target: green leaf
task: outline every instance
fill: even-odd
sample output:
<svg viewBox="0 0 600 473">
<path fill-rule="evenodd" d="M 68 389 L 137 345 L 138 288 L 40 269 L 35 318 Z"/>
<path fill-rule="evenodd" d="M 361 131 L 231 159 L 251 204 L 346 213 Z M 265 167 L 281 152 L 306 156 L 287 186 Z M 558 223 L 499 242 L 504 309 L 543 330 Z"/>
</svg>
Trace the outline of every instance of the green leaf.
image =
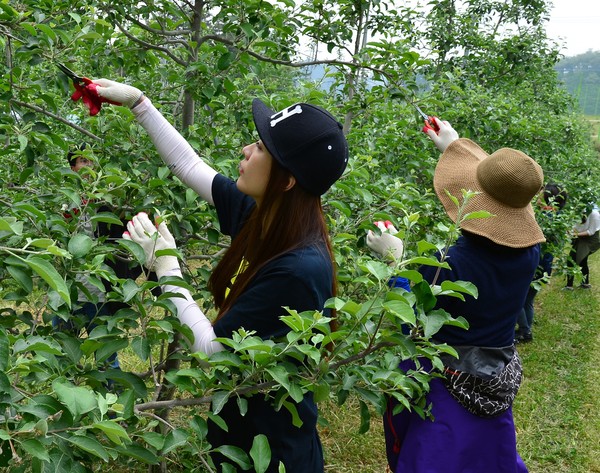
<svg viewBox="0 0 600 473">
<path fill-rule="evenodd" d="M 212 407 L 212 412 L 217 415 L 222 409 L 226 403 L 229 398 L 230 393 L 226 391 L 218 391 L 213 394 L 211 399 Z"/>
<path fill-rule="evenodd" d="M 69 307 L 71 307 L 70 293 L 69 292 L 66 284 L 63 278 L 49 262 L 37 256 L 30 256 L 24 262 L 45 281 L 50 287 L 56 291 Z"/>
<path fill-rule="evenodd" d="M 463 293 L 470 295 L 476 299 L 478 298 L 478 289 L 473 283 L 464 281 L 452 281 L 446 280 L 441 283 L 441 289 L 445 291 L 453 291 Z"/>
<path fill-rule="evenodd" d="M 69 410 L 75 418 L 93 410 L 93 409 L 97 407 L 97 401 L 92 391 L 83 387 L 77 387 L 65 380 L 61 380 L 57 379 L 51 384 L 58 398 Z"/>
<path fill-rule="evenodd" d="M 220 453 L 227 458 L 233 461 L 243 470 L 248 470 L 252 466 L 246 453 L 240 448 L 228 445 L 218 447 L 214 450 L 219 453 Z"/>
<path fill-rule="evenodd" d="M 104 447 L 98 441 L 93 438 L 87 436 L 81 435 L 73 435 L 64 439 L 73 444 L 82 450 L 87 452 L 100 458 L 106 462 L 110 461 L 108 453 Z"/>
<path fill-rule="evenodd" d="M 63 354 L 60 345 L 55 341 L 51 339 L 47 339 L 40 336 L 30 336 L 32 337 L 20 338 L 14 343 L 13 350 L 15 354 L 26 352 L 40 352 L 49 353 L 55 355 L 59 355 Z"/>
<path fill-rule="evenodd" d="M 89 32 L 82 35 L 78 36 L 78 40 L 90 39 L 91 40 L 101 40 L 103 36 L 98 33 L 94 32 Z"/>
<path fill-rule="evenodd" d="M 17 139 L 19 143 L 19 153 L 23 153 L 28 144 L 28 140 L 27 136 L 23 135 L 19 135 L 18 134 Z"/>
<path fill-rule="evenodd" d="M 423 281 L 423 277 L 421 273 L 419 271 L 413 270 L 404 270 L 394 274 L 397 276 L 405 278 L 410 280 L 411 282 L 416 283 Z"/>
<path fill-rule="evenodd" d="M 418 242 L 417 247 L 418 254 L 421 255 L 428 252 L 434 252 L 438 250 L 437 246 L 427 241 L 423 240 L 422 240 Z"/>
<path fill-rule="evenodd" d="M 468 213 L 463 216 L 462 215 L 461 221 L 469 220 L 474 219 L 488 218 L 494 216 L 490 212 L 482 210 L 480 211 L 476 211 L 469 213 Z"/>
<path fill-rule="evenodd" d="M 54 240 L 47 238 L 28 239 L 28 245 L 31 246 L 38 248 L 42 248 L 45 249 L 54 244 Z"/>
<path fill-rule="evenodd" d="M 142 288 L 139 287 L 135 281 L 129 279 L 125 281 L 122 287 L 123 293 L 123 301 L 128 302 L 134 298 L 138 293 L 142 292 Z"/>
<path fill-rule="evenodd" d="M 12 21 L 18 17 L 18 12 L 10 6 L 10 5 L 3 1 L 0 1 L 0 8 L 3 12 L 4 13 L 0 14 L 0 19 L 10 21 L 8 22 Z"/>
<path fill-rule="evenodd" d="M 123 444 L 123 440 L 130 442 L 131 440 L 127 432 L 119 423 L 112 421 L 103 421 L 92 424 L 92 429 L 97 429 L 103 432 L 114 444 L 121 445 Z"/>
<path fill-rule="evenodd" d="M 383 307 L 389 312 L 400 319 L 403 322 L 413 325 L 416 323 L 416 316 L 413 307 L 405 301 L 397 300 L 391 300 L 383 303 Z"/>
<path fill-rule="evenodd" d="M 456 207 L 458 209 L 460 206 L 460 204 L 457 198 L 450 193 L 447 189 L 444 189 L 444 191 L 448 197 L 449 197 Z"/>
<path fill-rule="evenodd" d="M 276 382 L 288 389 L 290 385 L 289 382 L 289 374 L 283 365 L 277 365 L 272 367 L 271 367 L 266 370 L 273 378 Z"/>
<path fill-rule="evenodd" d="M 17 220 L 13 217 L 0 217 L 0 232 L 6 232 L 17 235 L 21 235 L 23 231 L 23 222 Z"/>
<path fill-rule="evenodd" d="M 68 12 L 69 16 L 78 24 L 82 23 L 81 22 L 81 17 L 79 14 L 72 12 Z"/>
<path fill-rule="evenodd" d="M 41 419 L 35 424 L 34 429 L 34 431 L 38 432 L 41 436 L 46 436 L 48 432 L 48 423 L 47 419 Z"/>
<path fill-rule="evenodd" d="M 155 465 L 159 463 L 159 459 L 154 453 L 138 444 L 133 443 L 126 446 L 120 446 L 115 448 L 120 454 L 137 460 L 149 465 Z"/>
<path fill-rule="evenodd" d="M 271 461 L 271 451 L 267 436 L 260 434 L 254 437 L 250 453 L 250 457 L 252 458 L 254 470 L 258 473 L 265 473 Z"/>
<path fill-rule="evenodd" d="M 229 431 L 229 427 L 226 423 L 220 416 L 216 415 L 215 415 L 211 412 L 207 412 L 207 417 L 213 422 L 220 428 L 226 432 L 228 432 Z"/>
<path fill-rule="evenodd" d="M 8 337 L 5 330 L 0 330 L 0 372 L 5 372 L 9 366 L 10 346 Z"/>
<path fill-rule="evenodd" d="M 150 343 L 146 338 L 137 336 L 131 341 L 131 347 L 134 352 L 141 360 L 146 361 L 150 354 Z"/>
<path fill-rule="evenodd" d="M 388 265 L 384 263 L 379 261 L 369 260 L 364 265 L 365 269 L 370 273 L 376 277 L 379 281 L 386 280 L 390 277 L 390 269 Z"/>
<path fill-rule="evenodd" d="M 123 224 L 119 218 L 115 215 L 111 213 L 105 212 L 100 212 L 90 217 L 90 220 L 95 223 L 98 222 L 102 222 L 110 224 L 114 224 L 118 226 L 122 226 Z"/>
<path fill-rule="evenodd" d="M 186 432 L 182 429 L 175 429 L 170 432 L 166 437 L 162 452 L 161 453 L 165 455 L 182 445 L 188 444 L 188 436 Z"/>
<path fill-rule="evenodd" d="M 118 244 L 132 254 L 138 263 L 142 266 L 146 261 L 146 257 L 145 253 L 143 249 L 139 244 L 127 239 L 117 239 Z"/>
<path fill-rule="evenodd" d="M 433 257 L 417 257 L 406 260 L 404 263 L 407 265 L 410 264 L 415 264 L 424 265 L 443 268 L 450 269 L 449 264 L 445 262 L 441 262 Z"/>
<path fill-rule="evenodd" d="M 49 26 L 43 23 L 38 23 L 37 22 L 36 27 L 41 31 L 49 38 L 54 42 L 56 41 L 56 35 L 52 28 Z"/>
<path fill-rule="evenodd" d="M 323 381 L 316 385 L 313 392 L 314 394 L 314 399 L 316 403 L 323 402 L 329 399 L 330 394 L 331 390 L 331 386 L 325 381 Z"/>
<path fill-rule="evenodd" d="M 231 64 L 235 58 L 235 54 L 229 51 L 224 54 L 218 59 L 217 64 L 218 69 L 222 71 L 227 69 Z"/>
<path fill-rule="evenodd" d="M 6 269 L 13 279 L 19 283 L 23 289 L 29 293 L 33 292 L 33 281 L 30 275 L 21 269 L 11 265 L 7 265 Z"/>
<path fill-rule="evenodd" d="M 424 332 L 424 337 L 428 339 L 437 333 L 448 319 L 449 319 L 449 315 L 444 311 L 441 310 L 437 311 L 433 311 L 428 314 L 425 319 Z"/>
<path fill-rule="evenodd" d="M 412 288 L 412 292 L 416 295 L 418 303 L 422 308 L 423 312 L 428 312 L 434 308 L 437 302 L 437 298 L 433 295 L 431 287 L 427 281 L 424 280 L 419 283 L 415 284 Z"/>
<path fill-rule="evenodd" d="M 147 432 L 141 435 L 144 441 L 157 450 L 161 450 L 165 442 L 165 436 L 156 432 Z"/>
<path fill-rule="evenodd" d="M 21 445 L 24 450 L 33 457 L 39 459 L 43 461 L 49 462 L 50 460 L 46 447 L 37 439 L 29 439 L 22 442 Z"/>
<path fill-rule="evenodd" d="M 303 426 L 303 422 L 298 413 L 297 408 L 295 404 L 288 401 L 283 401 L 283 406 L 289 411 L 292 416 L 292 423 L 295 427 L 299 428 Z"/>
<path fill-rule="evenodd" d="M 328 201 L 329 205 L 330 205 L 339 210 L 343 214 L 347 217 L 350 217 L 352 214 L 352 210 L 347 203 L 340 201 L 336 200 Z"/>
<path fill-rule="evenodd" d="M 96 359 L 98 363 L 104 362 L 105 360 L 113 354 L 128 347 L 130 342 L 126 339 L 118 339 L 105 342 L 103 342 L 100 348 L 96 350 Z"/>
<path fill-rule="evenodd" d="M 61 340 L 63 351 L 69 358 L 72 363 L 77 364 L 81 359 L 83 353 L 80 347 L 81 342 L 77 339 L 71 338 L 65 338 L 67 339 Z"/>
<path fill-rule="evenodd" d="M 364 401 L 360 400 L 359 402 L 360 408 L 360 416 L 361 420 L 359 430 L 359 434 L 364 434 L 369 431 L 371 418 L 370 412 L 368 407 Z"/>
</svg>

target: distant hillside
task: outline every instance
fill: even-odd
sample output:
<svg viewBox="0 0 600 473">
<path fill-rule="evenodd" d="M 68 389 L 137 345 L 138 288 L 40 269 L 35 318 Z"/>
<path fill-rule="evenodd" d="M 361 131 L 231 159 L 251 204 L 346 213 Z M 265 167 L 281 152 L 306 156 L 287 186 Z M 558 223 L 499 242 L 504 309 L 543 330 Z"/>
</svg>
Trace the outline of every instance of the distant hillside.
<svg viewBox="0 0 600 473">
<path fill-rule="evenodd" d="M 568 57 L 559 62 L 555 68 L 558 74 L 559 79 L 563 81 L 567 90 L 576 97 L 577 97 L 582 111 L 587 115 L 600 115 L 600 52 L 589 52 L 572 57 Z"/>
</svg>

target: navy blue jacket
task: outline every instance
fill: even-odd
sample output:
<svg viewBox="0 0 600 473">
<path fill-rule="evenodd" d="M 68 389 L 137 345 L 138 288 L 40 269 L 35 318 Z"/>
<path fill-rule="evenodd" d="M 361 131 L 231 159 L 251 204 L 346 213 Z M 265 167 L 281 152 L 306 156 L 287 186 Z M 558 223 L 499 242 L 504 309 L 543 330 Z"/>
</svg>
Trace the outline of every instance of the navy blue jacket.
<svg viewBox="0 0 600 473">
<path fill-rule="evenodd" d="M 433 337 L 437 340 L 455 346 L 466 345 L 488 347 L 502 347 L 512 345 L 514 340 L 514 331 L 518 314 L 522 309 L 528 291 L 540 258 L 540 245 L 517 249 L 499 245 L 486 238 L 465 232 L 449 250 L 447 260 L 451 270 L 442 269 L 436 283 L 440 285 L 443 280 L 455 281 L 459 280 L 471 282 L 478 288 L 478 299 L 466 295 L 464 302 L 457 298 L 445 296 L 439 297 L 437 307 L 444 309 L 454 317 L 463 316 L 471 326 L 467 331 L 458 327 L 445 326 Z M 419 270 L 426 280 L 431 283 L 438 268 L 423 265 Z"/>
</svg>

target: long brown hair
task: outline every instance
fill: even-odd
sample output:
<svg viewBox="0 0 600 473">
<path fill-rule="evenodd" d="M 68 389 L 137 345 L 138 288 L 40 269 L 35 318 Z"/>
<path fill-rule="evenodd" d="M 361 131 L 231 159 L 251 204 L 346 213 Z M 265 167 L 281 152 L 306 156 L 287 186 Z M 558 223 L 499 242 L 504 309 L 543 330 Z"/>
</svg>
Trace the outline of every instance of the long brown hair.
<svg viewBox="0 0 600 473">
<path fill-rule="evenodd" d="M 332 295 L 336 295 L 337 286 L 332 248 L 319 196 L 311 195 L 297 184 L 287 191 L 291 174 L 273 158 L 270 176 L 260 206 L 256 206 L 241 230 L 212 273 L 208 283 L 208 288 L 212 293 L 219 311 L 217 320 L 224 316 L 243 292 L 257 272 L 267 263 L 277 257 L 294 249 L 316 243 L 323 243 L 332 262 L 333 271 L 332 278 Z M 244 271 L 240 271 L 241 264 L 246 264 Z"/>
</svg>

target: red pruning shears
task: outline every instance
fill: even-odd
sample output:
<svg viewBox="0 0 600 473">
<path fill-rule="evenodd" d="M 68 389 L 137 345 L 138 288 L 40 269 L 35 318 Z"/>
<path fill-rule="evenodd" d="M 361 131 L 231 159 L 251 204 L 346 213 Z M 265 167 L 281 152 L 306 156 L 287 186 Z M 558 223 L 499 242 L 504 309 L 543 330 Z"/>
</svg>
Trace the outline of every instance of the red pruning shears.
<svg viewBox="0 0 600 473">
<path fill-rule="evenodd" d="M 108 102 L 114 103 L 104 98 L 99 96 L 97 90 L 96 91 L 97 85 L 92 80 L 86 77 L 77 75 L 70 69 L 63 64 L 57 63 L 58 68 L 68 77 L 71 79 L 76 90 L 72 95 L 71 98 L 74 102 L 82 98 L 84 104 L 88 107 L 91 116 L 96 115 L 100 111 L 102 103 Z"/>
<path fill-rule="evenodd" d="M 416 110 L 419 114 L 424 120 L 424 126 L 422 130 L 425 134 L 429 129 L 433 130 L 436 134 L 439 132 L 440 128 L 436 121 L 436 118 L 432 116 L 429 116 L 422 111 L 419 106 L 414 103 L 412 103 Z"/>
</svg>

